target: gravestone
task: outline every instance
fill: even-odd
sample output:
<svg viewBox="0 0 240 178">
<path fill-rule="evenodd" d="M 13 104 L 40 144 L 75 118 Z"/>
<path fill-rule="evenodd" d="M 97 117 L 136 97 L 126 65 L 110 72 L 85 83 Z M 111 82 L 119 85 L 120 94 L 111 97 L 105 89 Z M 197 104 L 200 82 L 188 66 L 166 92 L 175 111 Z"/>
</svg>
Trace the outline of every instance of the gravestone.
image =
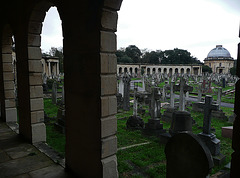
<svg viewBox="0 0 240 178">
<path fill-rule="evenodd" d="M 54 79 L 54 81 L 52 85 L 52 102 L 53 104 L 57 104 L 57 83 Z"/>
<path fill-rule="evenodd" d="M 213 160 L 210 152 L 203 142 L 195 135 L 191 133 L 183 132 L 177 134 L 170 138 L 166 145 L 165 149 L 166 161 L 167 159 L 166 168 L 166 177 L 169 178 L 204 178 L 208 176 L 210 174 L 213 167 Z"/>
<path fill-rule="evenodd" d="M 127 121 L 126 124 L 128 129 L 143 129 L 144 127 L 144 122 L 141 117 L 137 115 L 138 110 L 138 106 L 137 108 L 138 104 L 136 95 L 137 93 L 137 88 L 134 88 L 134 97 L 133 112 L 133 116 L 130 116 Z"/>
<path fill-rule="evenodd" d="M 129 111 L 130 109 L 130 82 L 131 80 L 128 74 L 125 73 L 123 77 L 124 89 L 123 94 L 124 92 L 123 97 L 123 110 L 125 111 Z"/>
<path fill-rule="evenodd" d="M 150 89 L 152 90 L 150 97 L 150 108 L 149 110 L 151 117 L 152 118 L 148 119 L 148 123 L 145 124 L 145 132 L 149 134 L 159 134 L 164 133 L 167 131 L 163 129 L 163 124 L 160 123 L 160 98 L 161 96 L 158 92 L 159 88 L 155 87 L 154 87 Z"/>
<path fill-rule="evenodd" d="M 202 103 L 201 106 L 204 110 L 203 130 L 203 132 L 198 134 L 198 135 L 205 144 L 206 144 L 210 151 L 213 156 L 215 156 L 214 159 L 214 163 L 218 165 L 222 163 L 225 159 L 225 156 L 221 155 L 220 150 L 220 142 L 212 132 L 211 134 L 211 114 L 212 110 L 217 110 L 219 109 L 219 105 L 215 104 L 212 104 L 213 98 L 212 100 L 212 96 L 208 95 L 206 96 L 205 97 L 205 103 Z"/>
<path fill-rule="evenodd" d="M 57 123 L 56 121 L 55 126 L 56 130 L 57 130 L 61 133 L 65 134 L 65 107 L 66 106 L 63 105 L 59 106 L 57 116 Z"/>
<path fill-rule="evenodd" d="M 170 129 L 169 128 L 169 132 L 172 136 L 180 132 L 187 131 L 191 132 L 192 130 L 192 118 L 189 112 L 185 111 L 175 111 L 174 113 L 173 111 L 173 116 Z"/>
<path fill-rule="evenodd" d="M 193 87 L 186 84 L 185 80 L 184 78 L 180 78 L 180 84 L 178 85 L 174 85 L 174 91 L 180 91 L 179 100 L 179 109 L 180 111 L 184 111 L 185 109 L 185 93 L 188 91 L 193 91 Z"/>
<path fill-rule="evenodd" d="M 120 77 L 119 82 L 119 88 L 118 86 L 119 92 L 121 95 L 122 97 L 124 94 L 124 88 L 123 79 L 124 78 Z"/>
<path fill-rule="evenodd" d="M 226 80 L 224 76 L 222 79 L 222 88 L 225 88 L 226 84 Z"/>
</svg>

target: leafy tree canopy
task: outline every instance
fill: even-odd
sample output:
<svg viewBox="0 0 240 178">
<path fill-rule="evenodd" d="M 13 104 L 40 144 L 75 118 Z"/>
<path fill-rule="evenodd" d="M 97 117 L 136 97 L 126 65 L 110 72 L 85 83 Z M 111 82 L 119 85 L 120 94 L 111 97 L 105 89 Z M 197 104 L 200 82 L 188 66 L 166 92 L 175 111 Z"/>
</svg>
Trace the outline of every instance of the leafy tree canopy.
<svg viewBox="0 0 240 178">
<path fill-rule="evenodd" d="M 212 73 L 212 68 L 206 65 L 203 65 L 202 68 L 202 72 L 203 72 L 206 73 L 204 72 L 211 73 Z"/>
<path fill-rule="evenodd" d="M 140 50 L 137 46 L 133 45 L 130 45 L 126 48 L 120 48 L 116 53 L 118 63 L 139 63 L 160 64 L 201 64 L 201 62 L 195 57 L 191 56 L 191 53 L 186 50 L 176 48 L 172 50 L 168 50 L 162 51 L 161 50 L 151 51 L 147 49 Z"/>
</svg>

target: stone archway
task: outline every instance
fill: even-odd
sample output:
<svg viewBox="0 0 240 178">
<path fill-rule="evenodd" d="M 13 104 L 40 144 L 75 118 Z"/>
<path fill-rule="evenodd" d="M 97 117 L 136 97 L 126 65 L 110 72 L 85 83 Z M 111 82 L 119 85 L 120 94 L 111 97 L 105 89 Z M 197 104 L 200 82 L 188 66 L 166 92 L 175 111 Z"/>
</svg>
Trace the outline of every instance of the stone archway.
<svg viewBox="0 0 240 178">
<path fill-rule="evenodd" d="M 184 74 L 184 68 L 181 68 L 181 74 Z"/>
</svg>

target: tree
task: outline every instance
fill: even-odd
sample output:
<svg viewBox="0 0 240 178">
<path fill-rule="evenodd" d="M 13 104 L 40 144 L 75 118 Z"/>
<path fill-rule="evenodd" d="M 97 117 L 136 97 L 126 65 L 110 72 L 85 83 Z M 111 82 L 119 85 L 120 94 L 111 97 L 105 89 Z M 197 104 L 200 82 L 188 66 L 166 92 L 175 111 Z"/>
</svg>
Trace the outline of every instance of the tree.
<svg viewBox="0 0 240 178">
<path fill-rule="evenodd" d="M 236 67 L 232 67 L 231 69 L 230 67 L 230 74 L 232 75 L 236 75 Z"/>
<path fill-rule="evenodd" d="M 133 61 L 131 58 L 126 55 L 125 50 L 126 49 L 122 48 L 118 50 L 117 50 L 116 54 L 117 58 L 117 62 L 120 63 L 132 63 Z"/>
<path fill-rule="evenodd" d="M 146 63 L 155 64 L 159 64 L 160 62 L 160 55 L 161 51 L 158 50 L 158 51 L 145 52 L 143 55 L 142 60 L 142 62 Z"/>
<path fill-rule="evenodd" d="M 140 50 L 137 46 L 133 45 L 129 45 L 125 50 L 126 55 L 132 59 L 133 63 L 139 63 L 141 62 L 140 58 L 141 60 L 141 56 L 142 54 Z"/>
<path fill-rule="evenodd" d="M 161 52 L 160 56 L 162 65 L 163 64 L 200 64 L 201 62 L 195 57 L 191 56 L 191 53 L 186 50 L 176 48 L 172 50 L 166 50 L 162 52 Z"/>
<path fill-rule="evenodd" d="M 207 73 L 212 73 L 212 68 L 206 65 L 203 65 L 202 68 L 202 72 L 204 73 L 209 72 Z"/>
</svg>

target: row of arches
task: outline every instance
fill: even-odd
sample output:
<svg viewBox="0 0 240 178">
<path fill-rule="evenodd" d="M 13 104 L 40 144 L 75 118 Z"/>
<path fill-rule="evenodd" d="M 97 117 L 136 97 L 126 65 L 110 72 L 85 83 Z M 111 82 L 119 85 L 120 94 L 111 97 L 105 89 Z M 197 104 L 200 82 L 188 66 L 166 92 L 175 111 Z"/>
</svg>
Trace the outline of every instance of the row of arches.
<svg viewBox="0 0 240 178">
<path fill-rule="evenodd" d="M 139 68 L 135 67 L 136 68 L 132 67 L 123 67 L 125 68 L 119 67 L 118 70 L 118 74 L 127 73 L 131 74 L 132 75 L 138 75 L 140 71 L 142 75 L 143 74 L 148 74 L 146 75 L 155 74 L 160 74 L 162 73 L 171 75 L 176 74 L 191 74 L 191 69 L 189 68 L 183 69 L 185 68 L 156 68 L 152 67 L 154 68 L 149 68 L 147 67 L 146 69 L 142 68 L 141 71 Z"/>
</svg>

